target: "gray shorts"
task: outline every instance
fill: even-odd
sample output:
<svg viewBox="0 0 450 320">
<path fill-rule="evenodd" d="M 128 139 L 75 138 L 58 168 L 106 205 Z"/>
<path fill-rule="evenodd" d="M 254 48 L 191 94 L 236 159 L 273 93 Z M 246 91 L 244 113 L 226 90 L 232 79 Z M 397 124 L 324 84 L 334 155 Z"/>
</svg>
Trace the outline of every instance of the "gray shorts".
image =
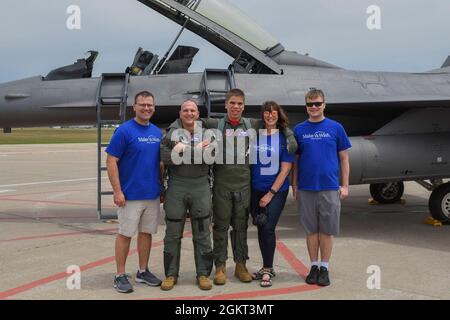
<svg viewBox="0 0 450 320">
<path fill-rule="evenodd" d="M 134 201 L 127 200 L 125 206 L 118 209 L 119 234 L 120 234 L 126 237 L 133 237 L 136 233 L 138 231 L 142 233 L 156 234 L 159 223 L 160 211 L 160 200 L 159 197 L 154 200 L 138 200 Z"/>
<path fill-rule="evenodd" d="M 340 214 L 341 204 L 339 191 L 335 190 L 319 191 L 312 191 L 298 190 L 298 205 L 300 222 L 308 235 L 313 234 L 320 233 L 328 235 L 339 235 Z"/>
</svg>

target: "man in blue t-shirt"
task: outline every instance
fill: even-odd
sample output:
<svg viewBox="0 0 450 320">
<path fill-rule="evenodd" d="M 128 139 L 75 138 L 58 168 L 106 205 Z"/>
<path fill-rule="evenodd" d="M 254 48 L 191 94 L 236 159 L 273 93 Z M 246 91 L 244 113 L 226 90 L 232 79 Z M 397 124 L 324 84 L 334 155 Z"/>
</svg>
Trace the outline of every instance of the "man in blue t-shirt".
<svg viewBox="0 0 450 320">
<path fill-rule="evenodd" d="M 311 269 L 306 279 L 307 284 L 317 284 L 325 287 L 330 284 L 328 269 L 328 265 L 332 250 L 333 242 L 333 237 L 339 233 L 339 222 L 341 205 L 340 201 L 348 197 L 349 173 L 349 164 L 348 149 L 352 146 L 342 125 L 324 116 L 324 110 L 326 106 L 324 93 L 320 90 L 312 89 L 305 95 L 306 107 L 309 119 L 297 125 L 294 129 L 294 134 L 298 143 L 297 159 L 293 167 L 293 193 L 298 202 L 300 221 L 307 234 L 307 246 L 311 262 Z M 318 261 L 320 251 L 321 262 Z"/>
<path fill-rule="evenodd" d="M 135 277 L 136 282 L 143 283 L 152 286 L 159 286 L 162 281 L 149 271 L 148 264 L 152 241 L 152 234 L 156 233 L 158 228 L 160 213 L 161 171 L 160 162 L 160 143 L 162 136 L 159 128 L 149 122 L 155 111 L 154 96 L 150 92 L 144 91 L 136 94 L 133 109 L 135 113 L 135 118 L 122 124 L 115 132 L 106 150 L 107 154 L 107 170 L 114 194 L 114 202 L 118 207 L 119 232 L 116 238 L 115 253 L 117 273 L 114 279 L 114 286 L 118 292 L 127 293 L 134 291 L 125 272 L 125 266 L 130 246 L 131 238 L 138 232 L 137 244 L 139 260 L 139 269 Z"/>
</svg>

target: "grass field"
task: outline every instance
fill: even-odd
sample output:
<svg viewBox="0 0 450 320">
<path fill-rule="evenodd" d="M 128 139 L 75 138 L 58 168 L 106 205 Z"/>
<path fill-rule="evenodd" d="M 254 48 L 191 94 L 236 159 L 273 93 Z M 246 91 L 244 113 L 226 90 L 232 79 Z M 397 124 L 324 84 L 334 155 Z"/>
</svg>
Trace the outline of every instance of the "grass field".
<svg viewBox="0 0 450 320">
<path fill-rule="evenodd" d="M 97 128 L 13 128 L 11 133 L 6 134 L 0 131 L 0 145 L 7 144 L 44 144 L 67 143 L 97 143 Z M 102 139 L 104 143 L 108 143 L 114 131 L 114 128 L 106 128 L 102 130 Z"/>
</svg>

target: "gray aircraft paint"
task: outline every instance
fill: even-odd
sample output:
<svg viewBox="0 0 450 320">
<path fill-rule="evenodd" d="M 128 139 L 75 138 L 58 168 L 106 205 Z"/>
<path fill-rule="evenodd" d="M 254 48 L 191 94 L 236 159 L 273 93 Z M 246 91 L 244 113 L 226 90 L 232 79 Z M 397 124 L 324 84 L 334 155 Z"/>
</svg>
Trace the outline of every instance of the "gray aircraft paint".
<svg viewBox="0 0 450 320">
<path fill-rule="evenodd" d="M 423 73 L 353 71 L 344 69 L 308 56 L 288 51 L 280 44 L 267 51 L 261 51 L 245 40 L 177 2 L 172 0 L 139 0 L 177 23 L 181 24 L 185 21 L 176 19 L 182 13 L 201 24 L 202 28 L 195 24 L 187 24 L 186 28 L 201 36 L 234 58 L 242 51 L 255 62 L 257 72 L 235 71 L 234 76 L 235 85 L 246 92 L 246 115 L 259 117 L 259 107 L 264 100 L 275 100 L 287 110 L 292 125 L 305 119 L 304 94 L 312 87 L 324 89 L 327 97 L 326 115 L 342 123 L 351 137 L 354 146 L 351 150 L 352 184 L 450 177 L 450 149 L 448 145 L 450 96 L 450 68 L 444 63 L 442 68 Z M 89 124 L 96 124 L 96 95 L 100 78 L 90 78 L 50 81 L 44 81 L 41 76 L 0 84 L 0 127 L 14 127 Z M 132 116 L 131 107 L 134 95 L 141 90 L 149 90 L 155 93 L 157 109 L 153 121 L 163 126 L 177 117 L 179 106 L 187 98 L 197 101 L 204 117 L 206 115 L 202 73 L 185 73 L 181 74 L 164 74 L 130 77 L 128 100 L 128 116 Z M 208 90 L 228 90 L 228 83 L 223 75 L 215 75 L 208 80 Z M 105 107 L 107 117 L 112 117 L 117 114 L 117 107 Z M 224 112 L 224 103 L 212 106 L 213 112 Z"/>
</svg>

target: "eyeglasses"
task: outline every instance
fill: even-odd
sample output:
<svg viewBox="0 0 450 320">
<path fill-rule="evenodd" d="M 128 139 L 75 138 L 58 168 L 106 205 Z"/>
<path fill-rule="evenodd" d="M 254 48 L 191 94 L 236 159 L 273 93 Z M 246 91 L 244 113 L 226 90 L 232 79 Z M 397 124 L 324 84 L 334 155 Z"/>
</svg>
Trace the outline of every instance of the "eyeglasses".
<svg viewBox="0 0 450 320">
<path fill-rule="evenodd" d="M 307 107 L 311 107 L 315 106 L 316 107 L 320 107 L 322 106 L 324 102 L 307 102 L 306 105 Z"/>
<path fill-rule="evenodd" d="M 274 110 L 275 111 L 264 111 L 264 116 L 268 116 L 272 115 L 273 117 L 277 116 L 278 112 Z"/>
<path fill-rule="evenodd" d="M 151 108 L 155 106 L 152 104 L 143 104 L 139 103 L 137 104 L 136 105 L 142 108 L 149 107 L 147 108 Z"/>
</svg>

